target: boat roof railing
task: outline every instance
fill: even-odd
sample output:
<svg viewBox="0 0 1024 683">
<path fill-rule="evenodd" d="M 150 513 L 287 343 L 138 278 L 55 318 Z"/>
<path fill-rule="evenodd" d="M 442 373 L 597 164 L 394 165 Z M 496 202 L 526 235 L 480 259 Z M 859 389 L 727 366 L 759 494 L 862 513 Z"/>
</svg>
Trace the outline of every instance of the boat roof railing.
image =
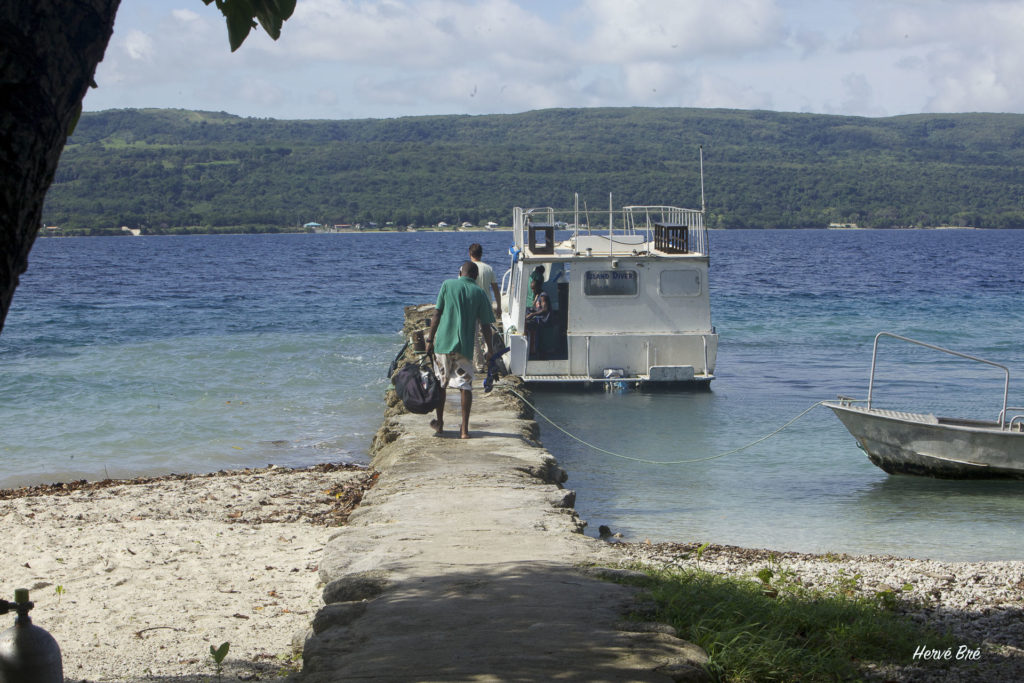
<svg viewBox="0 0 1024 683">
<path fill-rule="evenodd" d="M 880 338 L 889 337 L 972 361 L 988 365 L 1002 370 L 1004 374 L 1004 383 L 1002 405 L 997 422 L 1003 428 L 1007 410 L 1009 379 L 1009 369 L 1004 365 L 988 360 L 966 354 L 935 345 L 888 332 L 882 331 L 875 336 L 873 347 L 871 370 L 867 400 L 867 409 L 871 411 L 878 348 Z"/>
<path fill-rule="evenodd" d="M 513 221 L 514 245 L 521 252 L 528 246 L 534 248 L 534 233 L 543 231 L 546 240 L 553 240 L 555 229 L 567 229 L 572 231 L 571 241 L 576 244 L 582 235 L 607 236 L 610 251 L 617 236 L 642 236 L 645 242 L 655 244 L 655 248 L 666 253 L 685 253 L 709 256 L 709 245 L 703 210 L 682 208 L 664 205 L 639 205 L 599 211 L 578 208 L 578 194 L 575 208 L 570 210 L 557 210 L 552 207 L 525 208 L 515 207 Z M 592 228 L 592 217 L 599 225 Z"/>
</svg>

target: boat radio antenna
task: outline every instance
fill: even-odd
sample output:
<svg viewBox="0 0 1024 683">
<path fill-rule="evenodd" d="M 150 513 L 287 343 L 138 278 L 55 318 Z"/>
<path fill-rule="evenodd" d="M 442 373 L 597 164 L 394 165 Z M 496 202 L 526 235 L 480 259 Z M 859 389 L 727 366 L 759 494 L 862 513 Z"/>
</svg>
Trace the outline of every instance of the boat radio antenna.
<svg viewBox="0 0 1024 683">
<path fill-rule="evenodd" d="M 613 204 L 613 196 L 611 192 L 609 192 L 609 234 L 610 236 L 614 227 Z"/>
<path fill-rule="evenodd" d="M 704 188 L 703 161 L 703 147 L 701 144 L 699 147 L 700 171 L 701 202 L 701 211 L 703 215 L 706 211 Z"/>
<path fill-rule="evenodd" d="M 574 241 L 578 236 L 579 230 L 579 204 L 580 202 L 579 197 L 579 193 L 575 191 L 574 196 L 574 205 L 573 228 L 573 237 Z"/>
</svg>

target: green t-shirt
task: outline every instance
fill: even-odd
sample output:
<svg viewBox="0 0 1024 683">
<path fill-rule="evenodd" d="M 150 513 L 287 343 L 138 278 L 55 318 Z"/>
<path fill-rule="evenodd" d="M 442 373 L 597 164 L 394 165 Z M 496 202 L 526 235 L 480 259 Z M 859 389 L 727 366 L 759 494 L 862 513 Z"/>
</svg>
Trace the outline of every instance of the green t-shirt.
<svg viewBox="0 0 1024 683">
<path fill-rule="evenodd" d="M 478 321 L 488 325 L 495 320 L 488 297 L 472 278 L 466 277 L 444 280 L 437 296 L 436 307 L 441 314 L 434 340 L 435 353 L 447 353 L 458 352 L 468 358 L 473 358 L 475 331 Z"/>
</svg>

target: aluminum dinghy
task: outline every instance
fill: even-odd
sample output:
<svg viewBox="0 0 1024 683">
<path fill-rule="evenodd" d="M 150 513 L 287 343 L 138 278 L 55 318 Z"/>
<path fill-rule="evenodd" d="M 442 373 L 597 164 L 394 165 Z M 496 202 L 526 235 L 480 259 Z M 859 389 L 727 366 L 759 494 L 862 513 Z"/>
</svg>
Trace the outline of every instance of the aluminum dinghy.
<svg viewBox="0 0 1024 683">
<path fill-rule="evenodd" d="M 835 401 L 823 402 L 833 411 L 855 439 L 871 462 L 890 474 L 907 474 L 952 479 L 1024 479 L 1024 408 L 1008 407 L 1009 369 L 997 363 L 887 332 L 880 332 L 875 338 L 868 395 L 867 399 L 859 400 L 841 396 Z M 996 419 L 991 421 L 936 416 L 932 414 L 882 409 L 873 406 L 873 393 L 879 338 L 892 338 L 1000 369 L 1005 375 L 1001 409 Z"/>
</svg>

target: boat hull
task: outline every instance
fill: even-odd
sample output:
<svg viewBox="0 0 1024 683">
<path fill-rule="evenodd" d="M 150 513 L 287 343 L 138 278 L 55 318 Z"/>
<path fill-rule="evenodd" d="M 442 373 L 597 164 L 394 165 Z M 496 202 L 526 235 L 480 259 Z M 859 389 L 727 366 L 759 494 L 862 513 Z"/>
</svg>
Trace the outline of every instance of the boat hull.
<svg viewBox="0 0 1024 683">
<path fill-rule="evenodd" d="M 864 451 L 871 462 L 890 474 L 905 474 L 950 479 L 1024 479 L 1024 432 L 1003 430 L 993 423 L 946 420 L 929 415 L 872 410 L 857 406 L 826 402 Z"/>
</svg>

